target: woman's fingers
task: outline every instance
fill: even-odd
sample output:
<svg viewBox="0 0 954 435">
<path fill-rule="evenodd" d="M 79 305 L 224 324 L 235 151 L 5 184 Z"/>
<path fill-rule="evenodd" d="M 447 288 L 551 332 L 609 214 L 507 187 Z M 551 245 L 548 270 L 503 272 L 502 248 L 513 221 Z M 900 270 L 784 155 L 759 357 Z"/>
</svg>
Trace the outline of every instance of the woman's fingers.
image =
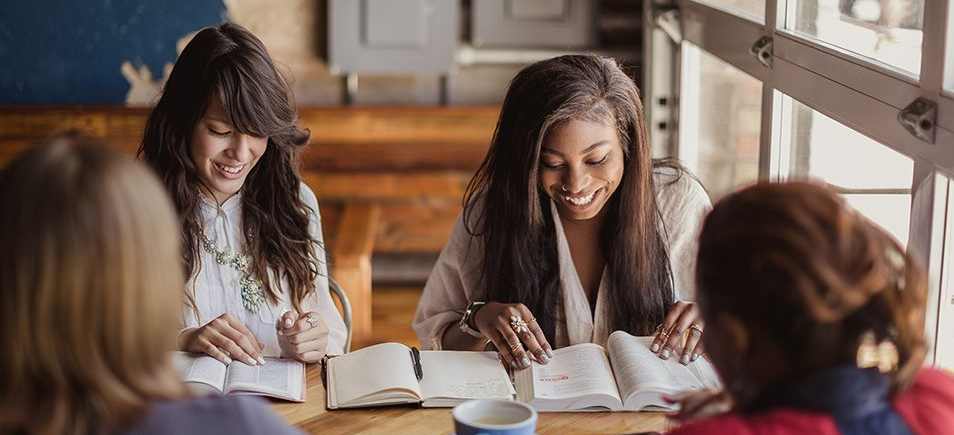
<svg viewBox="0 0 954 435">
<path fill-rule="evenodd" d="M 682 313 L 683 310 L 686 309 L 688 304 L 682 301 L 677 301 L 670 309 L 660 326 L 655 333 L 654 339 L 651 345 L 650 350 L 655 353 L 661 351 L 668 340 L 673 326 Z"/>
<path fill-rule="evenodd" d="M 681 309 L 678 317 L 674 322 L 669 331 L 667 341 L 664 342 L 658 356 L 664 359 L 668 359 L 672 354 L 683 350 L 682 342 L 684 334 L 698 317 L 697 310 L 694 304 L 681 303 L 686 305 Z"/>
<path fill-rule="evenodd" d="M 540 329 L 538 324 L 528 309 L 521 304 L 516 307 L 520 314 L 517 318 L 525 324 L 521 327 L 518 322 L 519 332 L 516 333 L 520 339 L 526 346 L 526 348 L 537 362 L 541 364 L 546 364 L 549 360 L 550 356 L 547 352 L 544 343 L 548 348 L 549 344 L 546 341 L 544 335 Z M 513 329 L 512 323 L 510 328 Z"/>
<path fill-rule="evenodd" d="M 500 332 L 495 329 L 488 334 L 486 334 L 494 345 L 497 350 L 498 354 L 505 364 L 510 367 L 517 367 L 519 366 L 515 361 L 509 345 L 506 340 Z"/>
<path fill-rule="evenodd" d="M 211 325 L 215 331 L 224 336 L 237 345 L 247 354 L 260 364 L 264 364 L 264 360 L 262 357 L 262 350 L 258 345 L 258 340 L 243 324 L 227 314 L 210 322 Z"/>
<path fill-rule="evenodd" d="M 702 326 L 700 321 L 696 321 L 695 323 L 692 323 L 688 329 L 688 336 L 680 358 L 680 362 L 685 365 L 696 360 L 701 353 L 701 348 Z"/>
<path fill-rule="evenodd" d="M 232 360 L 226 353 L 221 350 L 214 344 L 208 340 L 201 337 L 196 344 L 195 351 L 199 351 L 208 355 L 221 362 L 226 365 L 230 364 Z"/>
<path fill-rule="evenodd" d="M 249 365 L 256 365 L 258 364 L 257 360 L 231 339 L 217 330 L 212 328 L 206 330 L 204 338 L 210 342 L 233 359 L 237 359 Z"/>
<path fill-rule="evenodd" d="M 505 320 L 506 311 L 498 318 L 497 325 L 498 331 L 503 337 L 513 358 L 514 362 L 518 368 L 526 368 L 530 366 L 530 360 L 526 352 L 520 339 L 511 326 L 509 316 Z"/>
<path fill-rule="evenodd" d="M 277 330 L 279 335 L 285 335 L 286 331 L 294 326 L 295 323 L 298 319 L 298 315 L 293 311 L 289 310 L 284 312 L 280 317 L 276 325 Z"/>
</svg>

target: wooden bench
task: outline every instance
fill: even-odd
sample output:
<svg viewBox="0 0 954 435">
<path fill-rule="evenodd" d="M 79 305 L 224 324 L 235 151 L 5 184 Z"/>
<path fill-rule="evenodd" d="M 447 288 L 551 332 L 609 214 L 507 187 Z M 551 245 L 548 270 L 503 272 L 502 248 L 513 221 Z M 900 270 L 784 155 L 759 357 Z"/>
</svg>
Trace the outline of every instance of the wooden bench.
<svg viewBox="0 0 954 435">
<path fill-rule="evenodd" d="M 462 195 L 467 182 L 483 158 L 492 136 L 498 112 L 497 107 L 385 107 L 379 108 L 300 108 L 300 125 L 311 130 L 311 145 L 302 153 L 301 172 L 303 180 L 316 191 L 320 203 L 324 234 L 332 256 L 331 273 L 346 291 L 354 308 L 353 333 L 355 343 L 360 346 L 369 336 L 371 329 L 371 258 L 373 253 L 411 254 L 439 252 L 446 240 L 460 209 Z M 136 153 L 149 109 L 93 106 L 21 107 L 0 106 L 0 165 L 36 141 L 56 133 L 74 129 L 101 140 L 123 152 Z"/>
</svg>

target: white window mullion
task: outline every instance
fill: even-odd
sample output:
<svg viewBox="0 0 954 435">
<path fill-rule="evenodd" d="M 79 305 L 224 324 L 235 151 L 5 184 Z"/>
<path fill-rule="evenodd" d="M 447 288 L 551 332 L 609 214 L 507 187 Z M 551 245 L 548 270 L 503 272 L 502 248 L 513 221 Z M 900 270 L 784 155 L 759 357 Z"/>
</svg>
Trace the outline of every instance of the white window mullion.
<svg viewBox="0 0 954 435">
<path fill-rule="evenodd" d="M 762 109 L 762 115 L 760 131 L 759 158 L 759 180 L 774 180 L 778 175 L 779 148 L 778 131 L 782 121 L 779 115 L 781 98 L 774 89 L 771 72 L 767 78 L 763 80 L 761 105 Z M 786 0 L 766 0 L 764 35 L 772 37 L 778 26 L 778 8 L 784 9 Z"/>
<path fill-rule="evenodd" d="M 928 274 L 927 308 L 925 315 L 925 332 L 928 339 L 929 351 L 926 363 L 934 364 L 938 332 L 937 328 L 939 316 L 943 258 L 947 199 L 947 180 L 936 174 L 933 166 L 930 162 L 916 161 L 912 186 L 912 195 L 908 249 L 913 255 L 921 261 Z"/>
</svg>

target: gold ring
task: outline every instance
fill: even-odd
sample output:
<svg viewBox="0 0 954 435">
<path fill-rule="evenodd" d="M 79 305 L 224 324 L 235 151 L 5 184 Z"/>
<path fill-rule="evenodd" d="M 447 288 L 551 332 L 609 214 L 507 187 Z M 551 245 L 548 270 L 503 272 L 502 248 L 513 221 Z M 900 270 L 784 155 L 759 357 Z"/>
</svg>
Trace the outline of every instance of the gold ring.
<svg viewBox="0 0 954 435">
<path fill-rule="evenodd" d="M 690 325 L 689 329 L 697 331 L 700 335 L 703 333 L 703 329 L 696 324 L 694 323 Z"/>
<path fill-rule="evenodd" d="M 511 353 L 515 353 L 523 347 L 519 344 L 521 343 L 516 343 L 510 346 Z"/>
</svg>

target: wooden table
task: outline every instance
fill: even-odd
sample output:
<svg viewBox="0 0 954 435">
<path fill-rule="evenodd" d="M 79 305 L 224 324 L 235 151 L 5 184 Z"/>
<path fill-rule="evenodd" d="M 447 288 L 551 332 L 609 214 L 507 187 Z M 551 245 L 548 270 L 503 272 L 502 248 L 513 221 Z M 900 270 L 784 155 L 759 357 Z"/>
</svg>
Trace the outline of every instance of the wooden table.
<svg viewBox="0 0 954 435">
<path fill-rule="evenodd" d="M 329 411 L 325 409 L 326 395 L 320 377 L 320 366 L 316 364 L 307 368 L 307 401 L 302 403 L 274 402 L 273 409 L 290 423 L 309 433 L 333 434 L 376 433 L 392 435 L 401 434 L 450 434 L 454 431 L 450 408 L 384 407 L 378 408 Z M 607 433 L 616 434 L 655 431 L 663 432 L 670 427 L 663 413 L 653 412 L 596 412 L 592 413 L 540 413 L 538 419 L 537 434 Z"/>
</svg>

